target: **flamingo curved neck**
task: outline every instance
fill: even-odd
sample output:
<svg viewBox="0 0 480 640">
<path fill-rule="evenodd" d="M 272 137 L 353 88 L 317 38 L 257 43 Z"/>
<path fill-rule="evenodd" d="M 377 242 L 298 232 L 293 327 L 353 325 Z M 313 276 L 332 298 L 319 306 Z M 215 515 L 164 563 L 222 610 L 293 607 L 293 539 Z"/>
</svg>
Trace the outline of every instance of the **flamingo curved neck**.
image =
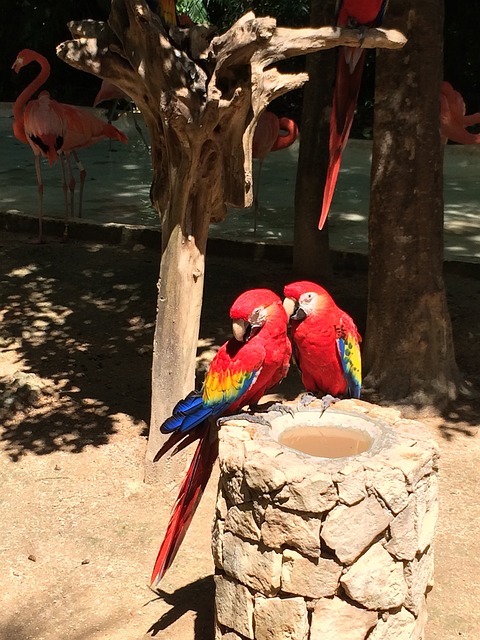
<svg viewBox="0 0 480 640">
<path fill-rule="evenodd" d="M 22 141 L 27 142 L 27 140 L 24 129 L 23 114 L 26 104 L 33 95 L 46 81 L 50 74 L 50 65 L 47 59 L 37 53 L 30 62 L 36 61 L 40 66 L 40 72 L 33 80 L 20 94 L 14 104 L 13 110 L 14 120 L 14 133 L 16 137 Z"/>
<path fill-rule="evenodd" d="M 295 122 L 288 118 L 280 118 L 279 121 L 280 128 L 280 132 L 271 150 L 274 151 L 286 148 L 292 145 L 296 140 L 298 136 L 298 128 Z M 281 132 L 287 132 L 284 134 Z"/>
</svg>

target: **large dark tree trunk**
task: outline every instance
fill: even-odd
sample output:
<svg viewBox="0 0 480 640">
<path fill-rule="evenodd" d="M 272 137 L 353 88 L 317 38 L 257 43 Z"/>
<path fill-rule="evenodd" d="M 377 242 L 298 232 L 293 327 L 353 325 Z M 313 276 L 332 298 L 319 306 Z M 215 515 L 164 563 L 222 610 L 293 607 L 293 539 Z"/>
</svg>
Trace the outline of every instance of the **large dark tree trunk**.
<svg viewBox="0 0 480 640">
<path fill-rule="evenodd" d="M 305 86 L 304 91 L 295 197 L 295 208 L 293 266 L 295 272 L 299 277 L 326 282 L 331 278 L 332 272 L 329 251 L 328 221 L 323 230 L 317 230 L 322 204 L 324 186 L 328 163 L 328 148 L 330 119 L 337 53 L 337 49 L 326 52 L 312 54 L 307 57 L 306 70 L 309 76 L 309 81 Z M 311 25 L 316 26 L 333 23 L 336 0 L 311 0 Z"/>
<path fill-rule="evenodd" d="M 443 69 L 443 0 L 390 0 L 386 25 L 402 30 L 408 38 L 404 50 L 388 54 L 378 51 L 376 70 L 375 118 L 369 229 L 369 288 L 367 326 L 364 353 L 365 385 L 378 391 L 382 398 L 418 405 L 443 403 L 456 395 L 458 377 L 443 279 L 443 156 L 439 128 L 439 100 Z"/>
</svg>

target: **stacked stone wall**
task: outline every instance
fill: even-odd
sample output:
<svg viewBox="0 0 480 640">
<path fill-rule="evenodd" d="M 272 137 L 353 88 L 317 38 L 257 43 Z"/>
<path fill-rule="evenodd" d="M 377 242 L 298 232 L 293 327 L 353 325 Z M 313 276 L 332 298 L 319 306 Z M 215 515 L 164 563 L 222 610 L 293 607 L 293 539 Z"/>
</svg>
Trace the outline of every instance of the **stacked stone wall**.
<svg viewBox="0 0 480 640">
<path fill-rule="evenodd" d="M 421 422 L 402 419 L 398 411 L 355 400 L 345 400 L 328 409 L 322 420 L 331 412 L 353 414 L 381 426 L 381 447 L 353 457 L 331 460 L 302 455 L 279 445 L 267 427 L 237 420 L 228 421 L 220 430 L 220 479 L 213 535 L 213 552 L 216 569 L 216 639 L 228 640 L 422 640 L 426 621 L 426 596 L 433 583 L 433 541 L 438 509 L 438 449 Z"/>
</svg>

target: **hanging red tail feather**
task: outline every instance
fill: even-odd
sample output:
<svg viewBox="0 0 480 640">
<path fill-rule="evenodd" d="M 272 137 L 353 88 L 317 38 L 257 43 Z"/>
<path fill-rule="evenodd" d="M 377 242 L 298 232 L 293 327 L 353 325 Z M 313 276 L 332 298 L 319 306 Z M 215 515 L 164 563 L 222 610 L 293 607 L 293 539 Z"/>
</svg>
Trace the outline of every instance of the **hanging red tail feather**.
<svg viewBox="0 0 480 640">
<path fill-rule="evenodd" d="M 320 231 L 325 223 L 329 211 L 335 188 L 340 167 L 342 154 L 346 146 L 354 116 L 359 93 L 365 60 L 366 51 L 361 51 L 360 57 L 356 51 L 358 58 L 353 66 L 350 59 L 351 53 L 349 49 L 343 48 L 339 50 L 330 127 L 329 152 L 329 162 L 324 190 L 322 209 L 318 227 Z"/>
<path fill-rule="evenodd" d="M 183 540 L 199 503 L 211 474 L 218 452 L 218 439 L 216 435 L 216 425 L 212 423 L 202 429 L 198 445 L 187 473 L 183 481 L 161 546 L 155 563 L 150 581 L 151 585 L 160 581 L 172 563 Z"/>
</svg>

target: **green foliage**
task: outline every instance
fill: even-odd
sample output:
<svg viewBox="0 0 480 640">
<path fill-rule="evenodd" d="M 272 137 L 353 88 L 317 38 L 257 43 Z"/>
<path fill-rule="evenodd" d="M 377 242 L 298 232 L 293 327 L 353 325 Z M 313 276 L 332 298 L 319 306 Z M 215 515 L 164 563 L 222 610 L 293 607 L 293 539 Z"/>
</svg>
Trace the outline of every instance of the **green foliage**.
<svg viewBox="0 0 480 640">
<path fill-rule="evenodd" d="M 288 26 L 304 26 L 308 24 L 309 20 L 309 7 L 310 3 L 306 1 L 276 0 L 237 0 L 235 3 L 230 0 L 205 0 L 205 6 L 211 23 L 216 25 L 223 30 L 230 26 L 247 11 L 252 10 L 258 16 L 272 16 L 276 18 L 279 25 Z"/>
<path fill-rule="evenodd" d="M 190 17 L 192 21 L 199 24 L 209 22 L 208 13 L 203 0 L 179 0 L 176 4 L 178 14 L 186 14 Z"/>
</svg>

